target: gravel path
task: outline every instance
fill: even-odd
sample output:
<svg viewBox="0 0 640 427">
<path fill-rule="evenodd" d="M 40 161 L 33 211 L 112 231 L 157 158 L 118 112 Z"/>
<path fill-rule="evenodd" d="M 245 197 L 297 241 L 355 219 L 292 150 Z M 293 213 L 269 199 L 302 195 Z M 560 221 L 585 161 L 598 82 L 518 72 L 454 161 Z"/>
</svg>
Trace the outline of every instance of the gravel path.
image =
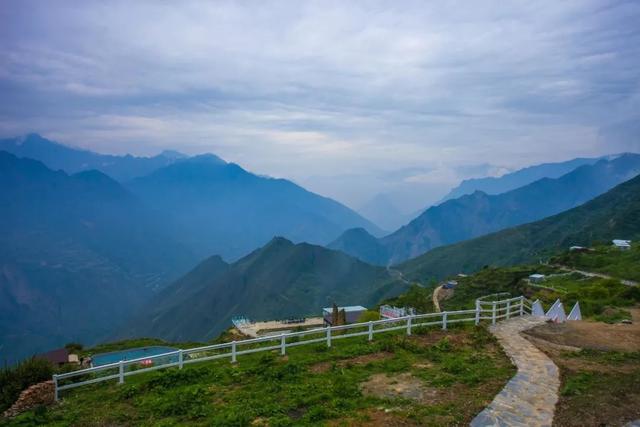
<svg viewBox="0 0 640 427">
<path fill-rule="evenodd" d="M 526 316 L 503 321 L 491 327 L 491 331 L 498 339 L 507 354 L 517 366 L 517 373 L 494 399 L 491 404 L 473 419 L 470 425 L 473 427 L 486 426 L 551 426 L 552 422 L 560 384 L 559 371 L 556 365 L 541 351 L 520 335 L 520 332 L 538 325 L 544 323 L 544 319 L 540 319 L 532 316 Z"/>
</svg>

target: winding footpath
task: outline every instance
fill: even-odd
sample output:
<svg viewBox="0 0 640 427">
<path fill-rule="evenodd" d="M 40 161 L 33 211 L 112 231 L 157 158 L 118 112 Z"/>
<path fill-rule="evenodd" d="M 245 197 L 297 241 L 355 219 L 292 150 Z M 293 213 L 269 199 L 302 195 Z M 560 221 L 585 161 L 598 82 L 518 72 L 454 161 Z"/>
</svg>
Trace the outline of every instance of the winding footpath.
<svg viewBox="0 0 640 427">
<path fill-rule="evenodd" d="M 552 360 L 522 336 L 520 332 L 544 323 L 544 319 L 531 316 L 524 316 L 500 322 L 489 329 L 495 335 L 507 354 L 517 367 L 517 373 L 487 407 L 473 419 L 470 425 L 474 427 L 487 426 L 521 426 L 531 427 L 552 425 L 555 407 L 558 397 L 558 392 L 560 384 L 559 370 Z"/>
<path fill-rule="evenodd" d="M 439 293 L 442 288 L 442 285 L 440 285 L 434 289 L 432 296 L 432 300 L 434 308 L 437 313 L 441 312 L 441 309 L 439 303 Z"/>
</svg>

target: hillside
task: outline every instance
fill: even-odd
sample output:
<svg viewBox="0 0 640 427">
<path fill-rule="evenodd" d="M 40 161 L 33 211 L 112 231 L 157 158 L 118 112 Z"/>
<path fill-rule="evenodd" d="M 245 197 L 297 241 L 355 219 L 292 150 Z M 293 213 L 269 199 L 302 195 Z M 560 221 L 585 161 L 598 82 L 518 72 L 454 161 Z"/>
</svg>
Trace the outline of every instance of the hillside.
<svg viewBox="0 0 640 427">
<path fill-rule="evenodd" d="M 480 236 L 503 229 L 547 217 L 577 206 L 601 194 L 640 173 L 640 154 L 625 154 L 609 160 L 603 159 L 592 165 L 584 165 L 557 179 L 545 178 L 520 188 L 498 195 L 489 195 L 478 191 L 430 208 L 415 219 L 395 232 L 372 243 L 371 237 L 353 233 L 343 235 L 328 246 L 334 249 L 339 249 L 368 262 L 382 265 L 401 262 L 424 253 L 430 249 Z"/>
<path fill-rule="evenodd" d="M 19 157 L 26 157 L 40 161 L 53 170 L 63 170 L 69 174 L 90 170 L 98 170 L 121 182 L 148 174 L 159 168 L 169 165 L 187 156 L 180 153 L 167 151 L 152 157 L 138 157 L 130 155 L 121 156 L 101 154 L 86 150 L 70 147 L 47 139 L 37 134 L 30 134 L 24 136 L 0 140 L 0 150 L 9 152 Z"/>
<path fill-rule="evenodd" d="M 296 242 L 304 241 L 319 244 L 326 244 L 348 228 L 363 227 L 373 233 L 380 232 L 377 227 L 348 208 L 331 199 L 314 194 L 287 180 L 257 176 L 232 163 L 227 163 L 212 155 L 204 155 L 188 159 L 160 169 L 149 175 L 132 181 L 127 185 L 131 191 L 177 226 L 183 241 L 202 258 L 214 254 L 220 255 L 227 259 L 236 259 L 265 244 L 274 236 L 279 235 Z"/>
<path fill-rule="evenodd" d="M 274 238 L 270 243 L 230 265 L 226 265 L 218 258 L 209 259 L 160 294 L 125 327 L 121 337 L 151 336 L 169 340 L 205 340 L 213 338 L 231 326 L 231 317 L 242 314 L 254 320 L 280 319 L 292 316 L 319 316 L 323 307 L 329 306 L 334 302 L 340 305 L 372 305 L 384 298 L 398 294 L 404 289 L 405 285 L 392 279 L 384 268 L 371 266 L 339 252 L 304 243 L 295 244 L 283 238 Z"/>
<path fill-rule="evenodd" d="M 528 167 L 497 177 L 493 177 L 475 178 L 464 180 L 456 187 L 449 192 L 440 202 L 440 203 L 479 191 L 491 195 L 501 194 L 529 184 L 543 178 L 558 178 L 563 175 L 570 172 L 583 165 L 591 165 L 597 162 L 601 158 L 578 158 L 567 161 L 555 163 L 545 163 Z"/>
<path fill-rule="evenodd" d="M 195 261 L 189 250 L 177 242 L 142 204 L 117 182 L 96 170 L 69 175 L 61 171 L 54 172 L 38 161 L 18 158 L 6 152 L 0 152 L 0 273 L 0 351 L 3 359 L 14 360 L 74 340 L 97 342 L 154 291 L 183 274 Z"/>
<path fill-rule="evenodd" d="M 608 241 L 614 238 L 635 239 L 640 238 L 640 177 L 635 177 L 604 194 L 578 207 L 554 216 L 535 222 L 511 228 L 485 236 L 432 250 L 399 266 L 406 276 L 412 278 L 438 278 L 461 272 L 473 272 L 487 265 L 513 265 L 524 262 L 535 262 L 571 245 L 588 245 L 595 241 Z"/>
</svg>

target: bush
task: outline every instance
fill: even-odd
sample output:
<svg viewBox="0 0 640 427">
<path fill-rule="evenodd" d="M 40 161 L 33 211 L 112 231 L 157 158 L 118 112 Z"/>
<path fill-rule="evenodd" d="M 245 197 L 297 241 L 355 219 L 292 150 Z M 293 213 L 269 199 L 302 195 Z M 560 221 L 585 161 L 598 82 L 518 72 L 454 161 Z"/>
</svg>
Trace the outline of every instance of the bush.
<svg viewBox="0 0 640 427">
<path fill-rule="evenodd" d="M 54 369 L 50 362 L 42 359 L 30 358 L 12 367 L 5 367 L 0 370 L 0 412 L 2 412 L 12 405 L 16 401 L 19 396 L 21 391 L 34 384 L 51 379 Z"/>
</svg>

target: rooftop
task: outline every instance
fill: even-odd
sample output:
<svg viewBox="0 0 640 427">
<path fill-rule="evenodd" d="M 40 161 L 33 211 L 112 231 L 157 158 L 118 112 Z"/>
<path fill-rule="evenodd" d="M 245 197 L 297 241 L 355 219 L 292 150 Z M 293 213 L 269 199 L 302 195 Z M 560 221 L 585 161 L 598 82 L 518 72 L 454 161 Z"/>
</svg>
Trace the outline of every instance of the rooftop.
<svg viewBox="0 0 640 427">
<path fill-rule="evenodd" d="M 346 312 L 362 311 L 366 311 L 367 310 L 365 307 L 361 306 L 346 306 L 342 307 L 338 307 L 339 310 L 343 310 Z M 332 312 L 334 308 L 330 307 L 326 307 L 328 308 L 323 308 L 323 311 Z"/>
</svg>

